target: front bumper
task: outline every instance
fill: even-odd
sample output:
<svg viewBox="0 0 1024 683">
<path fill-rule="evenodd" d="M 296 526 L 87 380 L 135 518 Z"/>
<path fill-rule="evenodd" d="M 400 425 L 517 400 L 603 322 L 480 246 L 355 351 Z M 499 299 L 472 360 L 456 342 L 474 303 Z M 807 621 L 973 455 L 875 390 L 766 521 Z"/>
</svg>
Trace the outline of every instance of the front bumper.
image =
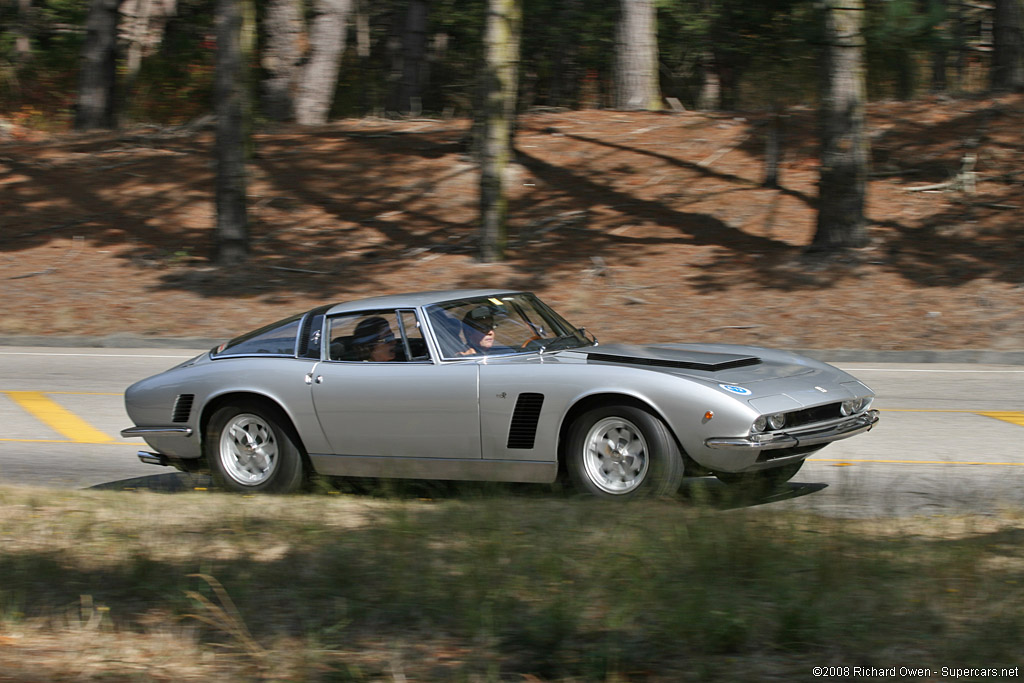
<svg viewBox="0 0 1024 683">
<path fill-rule="evenodd" d="M 879 421 L 879 410 L 870 410 L 862 414 L 827 425 L 820 425 L 805 429 L 792 431 L 755 434 L 745 437 L 720 437 L 705 439 L 705 446 L 714 449 L 733 449 L 768 450 L 823 445 L 839 440 L 851 437 L 870 430 Z"/>
<path fill-rule="evenodd" d="M 191 427 L 139 427 L 137 426 L 121 430 L 121 436 L 126 438 L 135 437 L 144 437 L 183 436 L 188 437 L 192 435 L 193 431 Z"/>
<path fill-rule="evenodd" d="M 159 455 L 164 455 L 172 459 L 196 459 L 201 457 L 201 444 L 197 433 L 194 428 L 187 425 L 163 425 L 135 426 L 121 430 L 122 437 L 142 437 L 153 452 Z M 143 460 L 148 463 L 154 460 Z"/>
</svg>

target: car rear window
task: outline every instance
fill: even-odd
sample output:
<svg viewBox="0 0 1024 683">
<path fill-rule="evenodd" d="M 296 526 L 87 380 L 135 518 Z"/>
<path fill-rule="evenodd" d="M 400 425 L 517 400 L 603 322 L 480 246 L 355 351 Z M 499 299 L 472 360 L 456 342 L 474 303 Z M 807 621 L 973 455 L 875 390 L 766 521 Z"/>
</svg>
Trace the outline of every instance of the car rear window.
<svg viewBox="0 0 1024 683">
<path fill-rule="evenodd" d="M 217 347 L 211 354 L 214 358 L 233 356 L 263 355 L 268 356 L 294 356 L 296 352 L 296 346 L 300 322 L 303 316 L 299 314 L 271 324 L 257 330 L 238 337 Z"/>
</svg>

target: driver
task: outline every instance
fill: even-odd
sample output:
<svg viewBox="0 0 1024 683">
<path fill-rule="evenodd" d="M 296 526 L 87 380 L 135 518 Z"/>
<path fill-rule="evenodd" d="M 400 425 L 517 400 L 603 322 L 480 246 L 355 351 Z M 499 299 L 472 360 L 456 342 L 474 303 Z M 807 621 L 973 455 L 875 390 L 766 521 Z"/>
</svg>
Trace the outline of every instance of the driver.
<svg viewBox="0 0 1024 683">
<path fill-rule="evenodd" d="M 361 320 L 353 332 L 353 342 L 361 360 L 375 362 L 390 362 L 396 360 L 396 339 L 387 320 L 379 316 L 375 316 Z"/>
<path fill-rule="evenodd" d="M 495 343 L 494 320 L 493 312 L 487 306 L 479 306 L 469 311 L 462 319 L 463 327 L 463 333 L 469 348 L 460 355 L 472 355 L 488 353 Z"/>
</svg>

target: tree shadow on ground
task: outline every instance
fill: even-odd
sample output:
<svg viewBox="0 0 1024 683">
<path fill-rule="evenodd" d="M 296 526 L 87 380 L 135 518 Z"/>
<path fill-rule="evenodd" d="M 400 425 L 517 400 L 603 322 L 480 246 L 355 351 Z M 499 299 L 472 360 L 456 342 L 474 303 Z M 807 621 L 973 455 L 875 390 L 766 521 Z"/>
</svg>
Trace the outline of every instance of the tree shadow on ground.
<svg viewBox="0 0 1024 683">
<path fill-rule="evenodd" d="M 1019 158 L 1020 99 L 973 102 L 969 111 L 940 117 L 923 104 L 873 106 L 875 163 L 895 174 L 873 181 L 870 193 L 890 208 L 909 183 L 943 181 L 956 169 L 966 140 L 983 151 L 996 179 L 987 178 L 978 197 L 958 196 L 920 218 L 871 215 L 874 248 L 851 259 L 821 262 L 804 256 L 803 245 L 772 235 L 770 226 L 793 212 L 772 218 L 786 204 L 814 214 L 812 187 L 789 181 L 784 169 L 778 191 L 759 187 L 762 122 L 754 118 L 721 131 L 722 117 L 650 115 L 662 132 L 627 136 L 571 131 L 546 134 L 548 118 L 523 116 L 520 132 L 531 137 L 517 152 L 522 172 L 510 195 L 509 260 L 511 283 L 533 288 L 565 273 L 587 271 L 598 256 L 609 264 L 635 265 L 658 248 L 711 249 L 713 253 L 683 263 L 699 292 L 712 292 L 741 279 L 782 291 L 829 287 L 863 264 L 894 272 L 922 286 L 954 285 L 984 278 L 1019 284 L 1024 240 L 1005 207 L 1022 203 L 1019 174 L 1012 160 Z M 356 123 L 343 122 L 320 130 L 283 129 L 257 134 L 252 183 L 252 261 L 242 269 L 220 269 L 211 264 L 212 192 L 212 137 L 208 132 L 150 131 L 72 136 L 54 143 L 0 145 L 0 172 L 13 199 L 0 199 L 3 222 L 0 251 L 15 255 L 77 234 L 93 249 L 112 250 L 128 270 L 157 276 L 153 290 L 180 290 L 218 299 L 300 295 L 326 298 L 395 289 L 406 271 L 441 255 L 475 256 L 477 245 L 476 169 L 464 156 L 465 123 L 437 122 L 402 130 L 400 124 L 375 130 L 355 130 Z M 816 158 L 811 112 L 797 111 L 786 137 L 789 158 Z M 733 148 L 719 166 L 686 147 L 697 135 Z M 732 216 L 739 209 L 770 227 L 760 233 Z M 648 185 L 655 166 L 669 189 L 654 193 Z M 571 143 L 571 153 L 552 153 L 554 143 Z M 630 231 L 632 225 L 658 226 L 662 231 Z"/>
</svg>

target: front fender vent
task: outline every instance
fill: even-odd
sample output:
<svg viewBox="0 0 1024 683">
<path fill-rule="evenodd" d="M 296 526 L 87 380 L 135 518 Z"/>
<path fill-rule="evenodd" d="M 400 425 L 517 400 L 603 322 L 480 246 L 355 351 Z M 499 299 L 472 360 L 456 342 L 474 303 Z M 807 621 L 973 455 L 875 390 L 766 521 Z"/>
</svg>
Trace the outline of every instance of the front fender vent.
<svg viewBox="0 0 1024 683">
<path fill-rule="evenodd" d="M 519 395 L 511 420 L 507 445 L 508 449 L 533 449 L 539 419 L 544 400 L 544 394 L 526 392 Z"/>
<path fill-rule="evenodd" d="M 195 396 L 192 394 L 181 394 L 176 399 L 172 415 L 172 422 L 177 423 L 187 423 L 190 417 Z"/>
</svg>

